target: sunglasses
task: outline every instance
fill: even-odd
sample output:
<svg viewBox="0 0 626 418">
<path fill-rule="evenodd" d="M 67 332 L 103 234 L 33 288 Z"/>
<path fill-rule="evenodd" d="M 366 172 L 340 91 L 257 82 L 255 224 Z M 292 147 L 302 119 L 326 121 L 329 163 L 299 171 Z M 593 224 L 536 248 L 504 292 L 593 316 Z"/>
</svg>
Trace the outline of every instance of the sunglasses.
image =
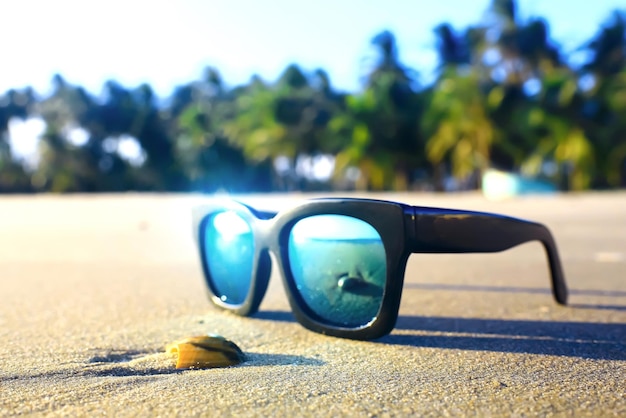
<svg viewBox="0 0 626 418">
<path fill-rule="evenodd" d="M 214 305 L 240 315 L 247 316 L 256 312 L 266 292 L 272 265 L 270 254 L 274 257 L 279 268 L 290 305 L 297 321 L 310 330 L 332 336 L 355 339 L 376 339 L 391 332 L 397 320 L 407 259 L 411 253 L 469 253 L 499 252 L 529 241 L 541 241 L 546 251 L 550 267 L 553 296 L 559 304 L 567 304 L 567 289 L 555 242 L 549 230 L 541 224 L 496 214 L 459 210 L 412 206 L 394 202 L 364 199 L 327 198 L 310 200 L 278 213 L 257 210 L 245 204 L 230 200 L 214 200 L 193 210 L 194 232 L 211 301 Z"/>
</svg>

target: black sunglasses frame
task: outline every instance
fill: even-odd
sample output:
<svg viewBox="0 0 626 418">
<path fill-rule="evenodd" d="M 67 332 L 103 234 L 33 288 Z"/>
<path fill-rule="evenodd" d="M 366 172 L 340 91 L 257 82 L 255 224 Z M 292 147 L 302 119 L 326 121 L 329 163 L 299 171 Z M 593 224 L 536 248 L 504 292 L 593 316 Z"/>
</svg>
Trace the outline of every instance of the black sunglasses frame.
<svg viewBox="0 0 626 418">
<path fill-rule="evenodd" d="M 387 334 L 394 328 L 397 319 L 408 257 L 413 253 L 476 253 L 499 252 L 530 241 L 540 241 L 543 245 L 549 261 L 553 296 L 558 303 L 563 305 L 567 304 L 567 288 L 556 245 L 550 231 L 542 224 L 496 214 L 459 210 L 413 206 L 395 202 L 366 199 L 344 198 L 311 199 L 299 205 L 278 213 L 262 211 L 232 200 L 216 200 L 195 208 L 193 212 L 194 237 L 198 245 L 203 272 L 211 302 L 221 308 L 243 316 L 254 314 L 258 309 L 267 289 L 271 271 L 271 252 L 274 256 L 279 268 L 288 299 L 296 320 L 309 330 L 332 336 L 364 340 L 376 339 Z M 287 243 L 291 229 L 300 219 L 323 214 L 334 214 L 354 217 L 371 225 L 380 235 L 386 254 L 387 274 L 381 306 L 377 316 L 369 323 L 357 328 L 348 328 L 323 320 L 308 308 L 296 287 L 289 263 Z M 225 303 L 214 291 L 204 244 L 205 225 L 211 215 L 223 211 L 234 211 L 252 227 L 255 248 L 250 289 L 243 303 L 236 305 Z"/>
</svg>

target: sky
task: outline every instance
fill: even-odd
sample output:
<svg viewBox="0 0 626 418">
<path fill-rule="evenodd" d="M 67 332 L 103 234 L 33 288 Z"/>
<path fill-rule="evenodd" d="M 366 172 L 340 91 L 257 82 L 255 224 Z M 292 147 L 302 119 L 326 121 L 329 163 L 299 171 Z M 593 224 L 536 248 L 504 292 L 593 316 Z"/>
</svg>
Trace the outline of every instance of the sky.
<svg viewBox="0 0 626 418">
<path fill-rule="evenodd" d="M 107 0 L 30 0 L 0 1 L 0 94 L 11 88 L 34 87 L 41 95 L 49 91 L 52 74 L 59 73 L 70 83 L 82 85 L 95 94 L 100 93 L 104 80 L 113 79 L 130 88 L 147 81 L 161 97 L 169 95 L 175 86 L 200 78 L 206 66 L 216 66 L 229 86 L 247 82 L 254 73 L 268 80 L 275 80 L 288 64 L 296 62 L 307 72 L 322 67 L 328 72 L 333 85 L 342 90 L 358 90 L 364 60 L 371 52 L 369 42 L 374 35 L 387 28 L 396 35 L 401 60 L 428 78 L 436 64 L 434 27 L 443 22 L 450 22 L 457 30 L 481 21 L 491 0 L 242 0 Z M 518 10 L 522 19 L 540 16 L 550 21 L 552 38 L 567 51 L 572 51 L 589 39 L 610 16 L 611 11 L 620 7 L 625 10 L 622 0 L 518 0 Z"/>
</svg>

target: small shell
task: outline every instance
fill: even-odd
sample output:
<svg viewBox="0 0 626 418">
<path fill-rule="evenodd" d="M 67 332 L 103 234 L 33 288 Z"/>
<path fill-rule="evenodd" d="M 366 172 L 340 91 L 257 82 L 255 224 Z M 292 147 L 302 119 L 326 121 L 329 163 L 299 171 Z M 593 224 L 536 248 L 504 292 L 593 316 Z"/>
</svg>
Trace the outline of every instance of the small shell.
<svg viewBox="0 0 626 418">
<path fill-rule="evenodd" d="M 190 337 L 177 341 L 166 346 L 166 352 L 172 354 L 178 354 L 176 369 L 191 368 L 209 368 L 226 367 L 238 364 L 244 361 L 244 355 L 240 348 L 232 342 L 220 336 L 198 336 Z"/>
</svg>

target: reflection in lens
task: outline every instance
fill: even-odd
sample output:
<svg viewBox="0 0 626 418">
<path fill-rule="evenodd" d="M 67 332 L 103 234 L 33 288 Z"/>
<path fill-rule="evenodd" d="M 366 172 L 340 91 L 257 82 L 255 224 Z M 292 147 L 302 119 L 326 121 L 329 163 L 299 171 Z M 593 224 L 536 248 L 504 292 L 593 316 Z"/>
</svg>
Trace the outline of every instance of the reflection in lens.
<svg viewBox="0 0 626 418">
<path fill-rule="evenodd" d="M 212 215 L 204 224 L 204 255 L 208 268 L 213 291 L 225 302 L 232 304 L 240 304 L 245 301 L 252 278 L 252 271 L 254 256 L 254 240 L 251 226 L 240 216 L 236 212 L 228 211 Z"/>
<path fill-rule="evenodd" d="M 297 288 L 307 306 L 324 321 L 346 327 L 359 327 L 371 322 L 377 315 L 382 301 L 386 277 L 386 256 L 381 237 L 371 225 L 359 219 L 342 215 L 316 215 L 298 221 L 290 231 L 288 252 L 290 268 Z"/>
</svg>

